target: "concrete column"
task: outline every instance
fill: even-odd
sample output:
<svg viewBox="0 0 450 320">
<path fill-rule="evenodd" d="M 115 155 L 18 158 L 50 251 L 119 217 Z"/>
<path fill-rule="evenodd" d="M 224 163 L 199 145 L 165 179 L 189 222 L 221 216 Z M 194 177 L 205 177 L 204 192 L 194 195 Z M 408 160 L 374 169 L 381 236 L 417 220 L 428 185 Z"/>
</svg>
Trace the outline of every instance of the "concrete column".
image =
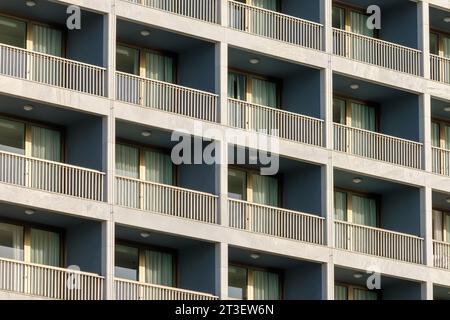
<svg viewBox="0 0 450 320">
<path fill-rule="evenodd" d="M 424 300 L 430 300 L 428 301 L 434 300 L 434 290 L 433 283 L 431 282 L 425 282 L 421 284 L 421 299 Z"/>
<path fill-rule="evenodd" d="M 331 67 L 321 70 L 321 90 L 321 117 L 324 121 L 324 129 L 323 131 L 325 147 L 331 150 L 333 149 L 333 75 Z"/>
<path fill-rule="evenodd" d="M 215 51 L 215 56 L 216 84 L 216 92 L 219 96 L 218 107 L 218 112 L 219 122 L 223 125 L 228 125 L 228 103 L 227 99 L 228 95 L 228 44 L 221 42 L 216 44 Z"/>
<path fill-rule="evenodd" d="M 334 264 L 331 262 L 327 262 L 329 263 L 324 263 L 322 266 L 322 300 L 334 300 Z"/>
<path fill-rule="evenodd" d="M 419 96 L 419 117 L 420 121 L 419 126 L 420 141 L 424 144 L 424 151 L 422 156 L 423 164 L 423 168 L 427 171 L 432 172 L 432 151 L 431 128 L 432 123 L 431 114 L 431 96 L 428 94 L 423 94 Z"/>
<path fill-rule="evenodd" d="M 219 24 L 220 24 L 225 27 L 229 26 L 228 25 L 228 0 L 218 0 L 218 12 Z"/>
<path fill-rule="evenodd" d="M 228 245 L 225 243 L 217 243 L 216 246 L 216 264 L 215 262 L 216 268 L 216 295 L 221 299 L 228 299 Z"/>
<path fill-rule="evenodd" d="M 115 98 L 115 72 L 116 68 L 115 64 L 116 56 L 116 25 L 115 4 L 116 0 L 110 0 L 111 4 L 111 8 L 110 13 L 104 15 L 103 42 L 103 48 L 104 66 L 106 69 L 106 93 L 108 98 L 113 99 Z"/>
<path fill-rule="evenodd" d="M 421 235 L 424 239 L 424 263 L 428 266 L 433 267 L 433 262 L 434 258 L 433 251 L 433 236 L 432 207 L 433 209 L 432 200 L 432 188 L 426 187 L 421 189 L 420 194 L 421 218 Z"/>
<path fill-rule="evenodd" d="M 332 0 L 320 0 L 320 23 L 323 24 L 324 28 L 323 44 L 325 52 L 332 54 L 333 52 L 333 44 L 332 21 Z"/>
<path fill-rule="evenodd" d="M 115 295 L 114 290 L 114 257 L 115 235 L 115 228 L 113 216 L 111 214 L 111 218 L 109 220 L 102 222 L 102 255 L 101 260 L 102 270 L 102 274 L 105 278 L 104 289 L 104 299 L 109 300 L 113 300 Z"/>
<path fill-rule="evenodd" d="M 422 52 L 422 63 L 421 63 L 423 75 L 425 78 L 430 79 L 430 32 L 429 9 L 429 3 L 424 1 L 419 1 L 417 5 L 418 15 L 417 24 L 418 22 L 418 44 L 419 48 Z"/>
<path fill-rule="evenodd" d="M 216 193 L 219 197 L 218 210 L 219 222 L 222 226 L 229 227 L 228 197 L 228 146 L 226 141 L 216 141 L 216 150 L 221 154 L 218 158 L 219 162 L 216 166 L 216 174 L 215 178 L 216 184 Z"/>
<path fill-rule="evenodd" d="M 333 170 L 332 161 L 330 160 L 328 164 L 322 167 L 322 217 L 326 218 L 324 229 L 325 244 L 332 248 L 334 245 L 334 187 L 334 174 Z"/>
</svg>

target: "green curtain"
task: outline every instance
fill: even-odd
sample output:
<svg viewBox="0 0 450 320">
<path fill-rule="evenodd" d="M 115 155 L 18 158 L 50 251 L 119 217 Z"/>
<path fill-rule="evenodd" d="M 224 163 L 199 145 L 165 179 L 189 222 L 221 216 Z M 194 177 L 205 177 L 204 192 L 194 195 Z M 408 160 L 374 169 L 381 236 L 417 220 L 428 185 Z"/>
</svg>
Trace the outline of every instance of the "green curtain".
<svg viewBox="0 0 450 320">
<path fill-rule="evenodd" d="M 59 234 L 52 232 L 41 230 L 35 229 L 31 229 L 31 262 L 34 263 L 58 267 L 60 266 L 60 238 Z"/>
<path fill-rule="evenodd" d="M 170 83 L 174 83 L 174 62 L 172 57 L 165 56 L 155 53 L 145 52 L 146 74 L 147 78 L 166 82 Z"/>
<path fill-rule="evenodd" d="M 372 131 L 376 131 L 376 113 L 375 108 L 365 105 L 356 103 L 352 103 L 352 127 Z"/>
<path fill-rule="evenodd" d="M 280 300 L 280 289 L 279 278 L 278 274 L 274 273 L 267 272 L 261 271 L 253 271 L 253 280 L 254 300 Z"/>
<path fill-rule="evenodd" d="M 374 30 L 367 28 L 367 22 L 368 16 L 359 12 L 351 11 L 350 17 L 351 21 L 351 32 L 366 36 L 373 37 L 374 37 Z"/>
<path fill-rule="evenodd" d="M 267 176 L 261 176 L 256 174 L 252 176 L 253 182 L 253 202 L 258 204 L 272 206 L 278 206 L 278 180 L 275 178 Z"/>
<path fill-rule="evenodd" d="M 145 151 L 144 155 L 145 169 L 145 180 L 168 185 L 173 185 L 173 164 L 170 156 L 162 153 L 151 151 Z"/>
<path fill-rule="evenodd" d="M 435 210 L 433 210 L 433 240 L 439 241 L 443 241 L 444 240 L 443 229 L 444 231 L 443 225 L 444 227 L 443 216 L 443 212 Z"/>
<path fill-rule="evenodd" d="M 335 284 L 334 296 L 335 294 L 334 300 L 340 300 L 338 301 L 348 300 L 348 289 L 346 286 L 336 285 Z"/>
<path fill-rule="evenodd" d="M 376 200 L 359 196 L 353 195 L 352 198 L 352 205 L 353 223 L 366 226 L 375 227 L 377 226 L 377 209 Z"/>
<path fill-rule="evenodd" d="M 58 131 L 40 127 L 32 126 L 32 157 L 53 161 L 60 162 L 61 160 L 61 139 L 60 132 Z"/>
<path fill-rule="evenodd" d="M 19 260 L 23 260 L 23 247 L 24 249 L 23 240 L 23 227 L 4 223 L 0 223 L 0 257 L 8 259 Z"/>
<path fill-rule="evenodd" d="M 234 99 L 245 101 L 246 99 L 246 76 L 242 74 L 232 73 L 234 72 L 229 72 L 228 77 L 228 97 Z"/>
<path fill-rule="evenodd" d="M 347 194 L 343 192 L 336 192 L 334 193 L 335 211 L 334 216 L 335 214 L 335 219 L 339 221 L 347 221 Z"/>
<path fill-rule="evenodd" d="M 376 292 L 362 289 L 355 288 L 354 290 L 353 288 L 353 300 L 378 300 L 378 297 Z"/>
<path fill-rule="evenodd" d="M 277 0 L 252 0 L 250 4 L 256 7 L 263 8 L 269 10 L 276 11 L 277 9 Z"/>
<path fill-rule="evenodd" d="M 173 262 L 171 254 L 154 251 L 147 250 L 145 253 L 145 278 L 147 283 L 172 287 L 173 285 Z"/>
<path fill-rule="evenodd" d="M 135 179 L 139 178 L 139 151 L 137 148 L 120 144 L 116 144 L 116 175 L 126 177 L 135 178 Z"/>
<path fill-rule="evenodd" d="M 334 98 L 333 101 L 333 120 L 334 122 L 339 124 L 346 125 L 346 104 L 345 100 Z"/>
<path fill-rule="evenodd" d="M 38 52 L 47 54 L 62 57 L 62 31 L 39 25 L 33 25 L 33 50 Z"/>
<path fill-rule="evenodd" d="M 431 134 L 432 142 L 432 146 L 435 147 L 440 148 L 440 124 L 438 123 L 433 122 L 432 125 L 432 136 Z"/>
</svg>

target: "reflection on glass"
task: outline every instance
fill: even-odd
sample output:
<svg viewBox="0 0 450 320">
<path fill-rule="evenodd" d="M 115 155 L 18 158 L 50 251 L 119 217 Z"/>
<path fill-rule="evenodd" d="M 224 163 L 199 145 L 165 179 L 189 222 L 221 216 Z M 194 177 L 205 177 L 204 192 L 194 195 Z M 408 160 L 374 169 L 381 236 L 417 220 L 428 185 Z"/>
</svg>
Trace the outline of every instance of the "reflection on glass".
<svg viewBox="0 0 450 320">
<path fill-rule="evenodd" d="M 247 270 L 244 268 L 233 266 L 229 266 L 229 285 L 228 292 L 229 298 L 243 300 L 247 299 Z"/>
<path fill-rule="evenodd" d="M 25 154 L 25 125 L 22 123 L 5 119 L 0 119 L 0 150 L 13 153 L 21 154 Z"/>
<path fill-rule="evenodd" d="M 116 245 L 115 250 L 115 276 L 119 278 L 135 281 L 138 281 L 138 249 L 136 248 L 120 245 Z"/>
<path fill-rule="evenodd" d="M 0 223 L 0 257 L 8 259 L 19 260 L 23 260 L 23 228 L 19 226 L 4 223 Z"/>
<path fill-rule="evenodd" d="M 228 178 L 229 192 L 229 197 L 233 199 L 241 200 L 245 201 L 246 199 L 246 193 L 247 185 L 246 178 L 247 180 L 246 174 L 245 172 L 231 169 L 232 170 L 229 170 Z"/>
</svg>

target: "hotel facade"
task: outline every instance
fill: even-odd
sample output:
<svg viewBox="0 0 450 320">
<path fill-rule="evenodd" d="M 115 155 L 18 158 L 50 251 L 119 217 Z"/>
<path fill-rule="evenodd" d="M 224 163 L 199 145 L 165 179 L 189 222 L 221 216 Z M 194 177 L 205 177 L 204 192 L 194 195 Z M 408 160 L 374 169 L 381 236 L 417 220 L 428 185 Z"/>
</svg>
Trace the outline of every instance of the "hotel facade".
<svg viewBox="0 0 450 320">
<path fill-rule="evenodd" d="M 450 300 L 450 2 L 446 0 L 240 0 L 0 0 L 0 299 L 175 300 L 391 300 Z M 202 152 L 214 148 L 222 161 L 215 163 L 175 164 L 170 155 L 175 145 L 172 132 L 182 132 Z M 261 151 L 273 151 L 257 142 L 273 136 L 278 142 L 279 171 L 271 176 L 261 174 Z M 367 7 L 381 8 L 381 28 L 369 29 Z M 232 143 L 224 138 L 226 133 L 242 138 Z M 244 164 L 235 164 L 238 150 L 246 160 Z"/>
</svg>

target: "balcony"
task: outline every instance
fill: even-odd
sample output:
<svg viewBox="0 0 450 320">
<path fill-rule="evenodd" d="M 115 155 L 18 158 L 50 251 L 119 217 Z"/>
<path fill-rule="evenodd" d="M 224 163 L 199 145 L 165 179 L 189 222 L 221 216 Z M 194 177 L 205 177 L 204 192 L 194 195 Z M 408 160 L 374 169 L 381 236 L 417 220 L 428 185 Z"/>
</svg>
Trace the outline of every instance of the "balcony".
<svg viewBox="0 0 450 320">
<path fill-rule="evenodd" d="M 450 40 L 449 34 L 450 30 L 446 19 L 448 16 L 448 11 L 442 10 L 441 8 L 430 6 L 429 11 L 429 19 L 430 21 L 429 25 L 430 45 L 430 55 L 431 79 L 443 83 L 450 84 L 450 48 L 448 44 Z"/>
<path fill-rule="evenodd" d="M 450 150 L 434 147 L 432 147 L 432 168 L 433 172 L 438 174 L 450 176 Z"/>
<path fill-rule="evenodd" d="M 450 270 L 450 198 L 448 194 L 433 191 L 432 196 L 433 211 L 432 215 L 433 223 L 433 248 L 434 260 L 433 262 L 435 268 L 446 269 Z"/>
<path fill-rule="evenodd" d="M 450 84 L 450 58 L 443 57 L 436 55 L 431 54 L 431 79 L 440 82 Z"/>
<path fill-rule="evenodd" d="M 73 300 L 103 300 L 104 277 L 89 273 L 73 270 L 28 263 L 0 258 L 0 290 L 50 299 Z"/>
<path fill-rule="evenodd" d="M 218 9 L 216 0 L 168 0 L 164 1 L 152 0 L 123 0 L 132 3 L 149 7 L 156 9 L 170 12 L 176 14 L 192 18 L 201 20 L 212 23 L 218 23 Z"/>
<path fill-rule="evenodd" d="M 433 241 L 434 262 L 434 266 L 437 268 L 450 270 L 450 243 L 438 241 Z"/>
<path fill-rule="evenodd" d="M 228 9 L 229 11 L 229 27 L 233 29 L 292 44 L 317 50 L 323 50 L 323 25 L 308 20 L 297 18 L 297 17 L 258 7 L 241 3 L 236 1 L 229 1 Z M 284 0 L 283 3 L 283 9 L 287 12 L 294 14 L 298 13 L 311 12 L 311 7 L 305 10 L 299 10 L 299 12 L 292 12 L 291 7 L 298 8 L 297 4 L 292 6 L 292 2 Z"/>
<path fill-rule="evenodd" d="M 450 117 L 448 103 L 442 100 L 432 99 L 431 102 L 431 124 L 432 162 L 432 171 L 437 174 L 448 176 L 450 176 L 450 122 L 449 124 Z"/>
<path fill-rule="evenodd" d="M 212 295 L 170 287 L 150 284 L 145 284 L 134 281 L 119 279 L 115 279 L 115 295 L 116 300 L 218 300 L 218 297 Z"/>
</svg>

